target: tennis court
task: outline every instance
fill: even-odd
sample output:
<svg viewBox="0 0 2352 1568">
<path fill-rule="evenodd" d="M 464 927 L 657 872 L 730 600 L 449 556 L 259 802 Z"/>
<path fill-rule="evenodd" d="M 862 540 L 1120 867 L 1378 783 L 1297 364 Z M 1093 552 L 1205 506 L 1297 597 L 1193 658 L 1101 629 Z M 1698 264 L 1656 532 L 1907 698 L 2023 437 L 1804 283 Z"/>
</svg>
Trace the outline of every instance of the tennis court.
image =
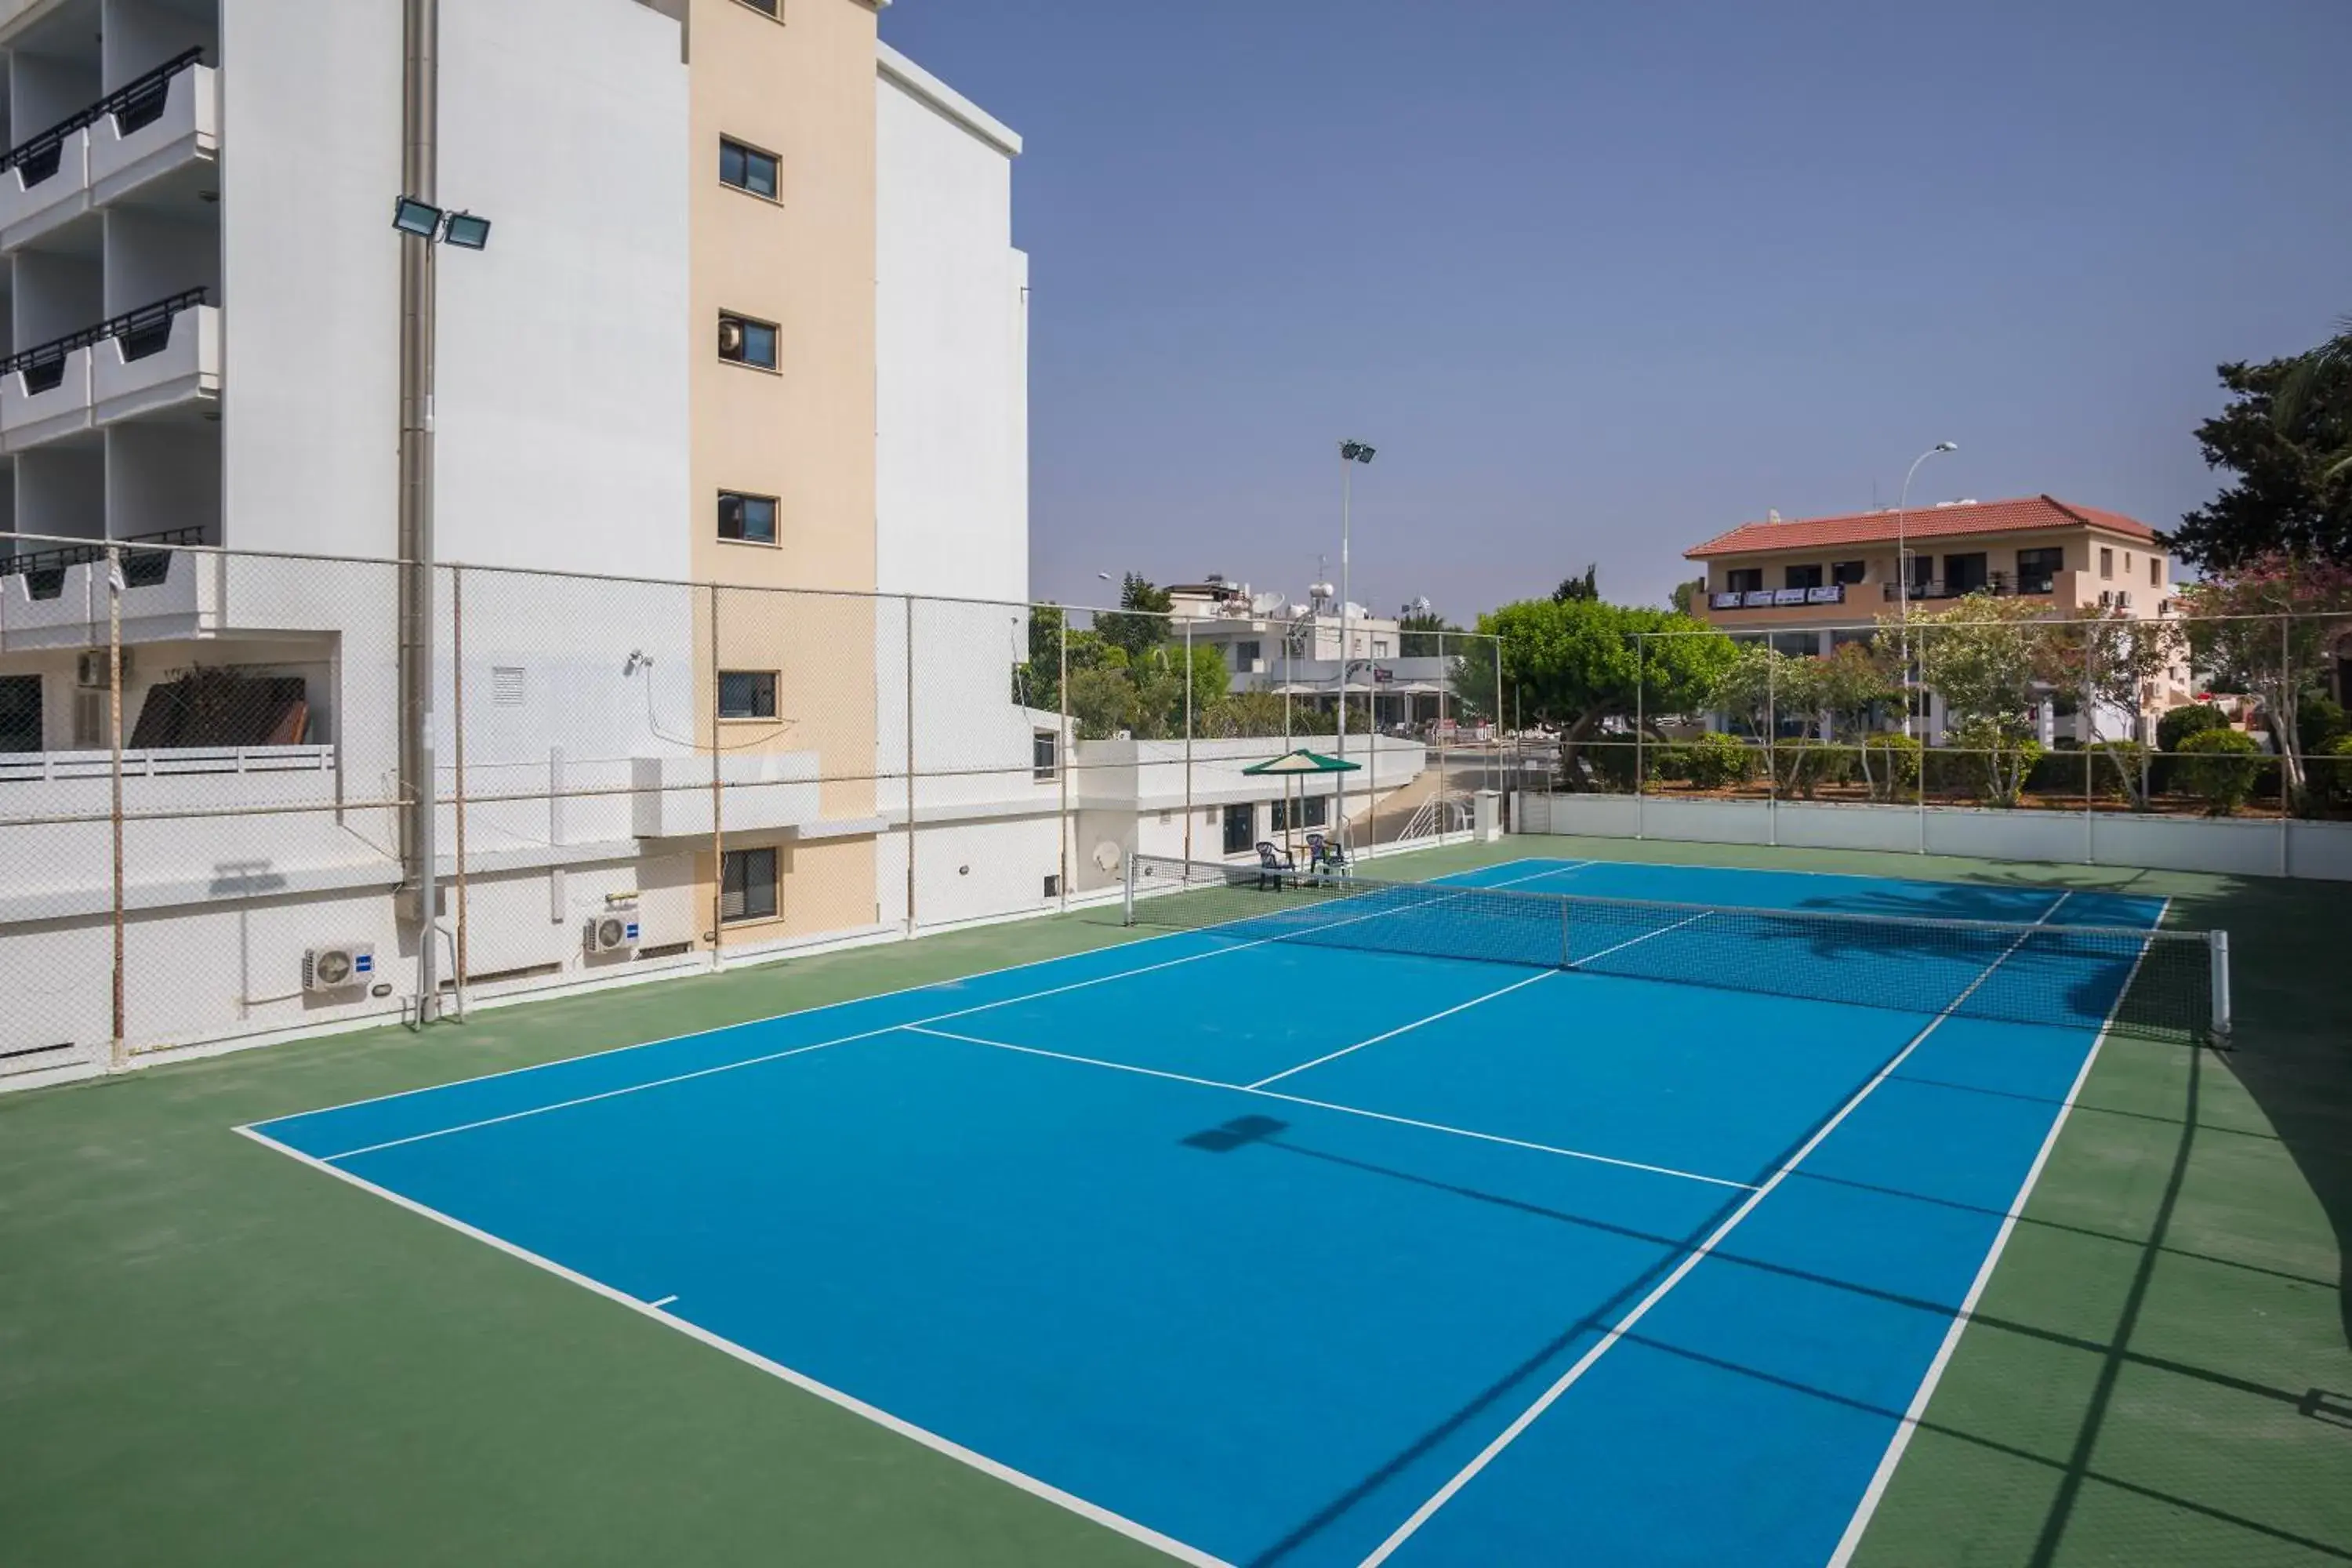
<svg viewBox="0 0 2352 1568">
<path fill-rule="evenodd" d="M 761 1022 L 271 1121 L 250 1135 L 450 1224 L 1182 1558 L 1234 1563 L 1824 1563 L 1856 1527 L 1927 1388 L 2108 1024 L 2193 1033 L 2211 1010 L 2205 942 L 2160 933 L 2161 902 L 2109 894 L 1649 864 L 1518 860 L 1420 886 L 1275 884 L 1171 865 L 1135 904 L 1153 939 Z"/>
</svg>

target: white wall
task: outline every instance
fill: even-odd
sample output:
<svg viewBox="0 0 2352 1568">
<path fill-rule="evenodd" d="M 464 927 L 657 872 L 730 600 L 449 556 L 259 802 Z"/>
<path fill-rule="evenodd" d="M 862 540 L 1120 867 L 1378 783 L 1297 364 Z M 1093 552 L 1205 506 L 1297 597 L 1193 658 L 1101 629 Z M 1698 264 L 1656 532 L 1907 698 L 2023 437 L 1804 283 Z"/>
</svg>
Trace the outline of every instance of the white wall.
<svg viewBox="0 0 2352 1568">
<path fill-rule="evenodd" d="M 222 68 L 223 375 L 229 412 L 224 426 L 226 545 L 389 557 L 396 552 L 399 249 L 388 220 L 400 181 L 402 29 L 400 0 L 221 0 Z"/>
<path fill-rule="evenodd" d="M 443 204 L 488 216 L 494 226 L 487 251 L 439 250 L 437 549 L 446 559 L 675 578 L 688 577 L 688 81 L 675 22 L 631 0 L 499 0 L 499 4 L 443 5 L 439 188 Z M 373 235 L 390 255 L 395 247 L 381 196 Z"/>
<path fill-rule="evenodd" d="M 1517 795 L 1513 819 L 1517 831 L 1718 843 L 1928 853 L 1987 858 L 2186 870 L 2233 875 L 2352 880 L 2352 824 L 2142 816 L 2117 812 L 2075 813 L 1937 807 L 1928 809 L 1855 805 L 1672 800 L 1622 795 Z"/>
<path fill-rule="evenodd" d="M 901 55 L 884 47 L 877 74 L 877 582 L 882 590 L 1017 601 L 1027 599 L 1027 258 L 1011 244 L 1012 163 L 1020 140 Z"/>
</svg>

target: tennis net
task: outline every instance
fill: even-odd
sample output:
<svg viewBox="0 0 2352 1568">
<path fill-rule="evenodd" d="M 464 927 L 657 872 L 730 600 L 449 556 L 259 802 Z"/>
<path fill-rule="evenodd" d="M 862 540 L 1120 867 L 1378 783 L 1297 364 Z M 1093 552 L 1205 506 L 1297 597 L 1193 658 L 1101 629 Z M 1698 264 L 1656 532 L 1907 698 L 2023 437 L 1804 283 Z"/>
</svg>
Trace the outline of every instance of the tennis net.
<svg viewBox="0 0 2352 1568">
<path fill-rule="evenodd" d="M 2226 1039 L 2229 1025 L 2226 935 L 2217 932 L 2065 924 L 2047 916 L 2037 924 L 1602 899 L 1522 890 L 1263 871 L 1259 868 L 1136 855 L 1129 859 L 1126 921 L 1130 924 L 1213 931 L 1244 942 L 1289 942 L 1373 952 L 1465 959 L 1675 983 L 1716 990 L 1904 1011 L 2072 1027 L 2112 1026 L 2160 1037 Z"/>
</svg>

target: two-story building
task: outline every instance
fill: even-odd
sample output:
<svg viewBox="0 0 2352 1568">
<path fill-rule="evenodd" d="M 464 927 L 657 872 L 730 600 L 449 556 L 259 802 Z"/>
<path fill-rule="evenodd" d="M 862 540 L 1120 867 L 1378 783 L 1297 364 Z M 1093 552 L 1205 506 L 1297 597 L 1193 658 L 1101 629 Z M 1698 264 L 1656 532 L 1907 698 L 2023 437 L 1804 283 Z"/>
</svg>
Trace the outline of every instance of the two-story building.
<svg viewBox="0 0 2352 1568">
<path fill-rule="evenodd" d="M 2151 527 L 2124 514 L 2040 496 L 1992 501 L 1960 500 L 1845 515 L 1748 522 L 1685 552 L 1706 569 L 1705 590 L 1692 605 L 1697 617 L 1734 637 L 1762 639 L 1785 655 L 1826 655 L 1841 643 L 1867 640 L 1905 608 L 1941 608 L 1969 593 L 2019 598 L 2042 605 L 2053 620 L 2116 614 L 2155 619 L 2173 614 L 2170 558 Z M 2144 707 L 2151 713 L 2189 699 L 2189 671 L 2184 662 L 2168 669 Z M 1925 717 L 1931 736 L 1944 728 L 1940 700 L 1930 698 Z M 2062 698 L 2053 704 L 2063 722 L 2067 706 Z"/>
</svg>

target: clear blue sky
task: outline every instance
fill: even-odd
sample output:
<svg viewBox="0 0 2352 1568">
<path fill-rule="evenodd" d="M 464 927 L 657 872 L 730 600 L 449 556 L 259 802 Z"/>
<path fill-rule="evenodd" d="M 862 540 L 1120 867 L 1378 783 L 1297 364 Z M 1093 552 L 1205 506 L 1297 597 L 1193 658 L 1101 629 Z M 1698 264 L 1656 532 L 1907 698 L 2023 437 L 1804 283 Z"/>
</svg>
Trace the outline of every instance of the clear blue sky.
<svg viewBox="0 0 2352 1568">
<path fill-rule="evenodd" d="M 2306 348 L 2352 307 L 2352 0 L 1803 0 L 1802 4 L 1564 5 L 1558 0 L 896 0 L 883 35 L 1025 135 L 1015 186 L 1016 240 L 1032 254 L 1033 587 L 1039 595 L 1088 602 L 1097 569 L 1187 580 L 1214 570 L 1296 595 L 1338 542 L 1338 438 L 1358 435 L 1381 449 L 1357 488 L 1356 597 L 1383 609 L 1423 593 L 1461 621 L 1597 561 L 1608 596 L 1656 603 L 1685 573 L 1679 551 L 1740 521 L 1891 505 L 1909 458 L 1939 438 L 1962 447 L 1924 468 L 1914 500 L 2049 492 L 2168 526 L 2214 490 L 2190 432 L 2221 402 L 2213 365 Z"/>
</svg>

